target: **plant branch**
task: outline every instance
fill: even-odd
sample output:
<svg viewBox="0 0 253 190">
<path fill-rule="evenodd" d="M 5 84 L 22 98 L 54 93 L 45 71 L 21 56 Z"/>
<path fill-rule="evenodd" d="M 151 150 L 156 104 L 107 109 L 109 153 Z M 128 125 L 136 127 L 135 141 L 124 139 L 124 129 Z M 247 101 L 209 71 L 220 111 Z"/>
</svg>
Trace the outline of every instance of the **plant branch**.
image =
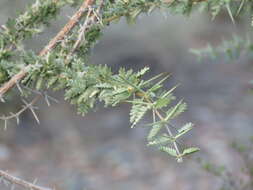
<svg viewBox="0 0 253 190">
<path fill-rule="evenodd" d="M 153 109 L 153 118 L 155 122 L 155 115 L 157 115 L 158 116 L 160 120 L 165 121 L 165 119 L 162 115 L 157 109 Z M 140 94 L 136 94 L 142 97 L 143 96 L 145 100 L 149 103 L 153 104 L 153 103 L 152 99 L 148 96 L 147 97 L 146 93 L 143 91 L 142 90 Z M 176 151 L 177 155 L 181 156 L 179 155 L 181 155 L 177 142 L 175 142 L 177 141 L 173 142 L 173 145 Z M 165 125 L 167 131 L 170 137 L 174 137 L 174 136 L 171 130 L 168 125 Z M 178 157 L 178 162 L 182 162 L 183 161 L 182 157 Z"/>
<path fill-rule="evenodd" d="M 84 0 L 83 4 L 81 6 L 77 12 L 71 17 L 69 21 L 60 31 L 49 43 L 39 54 L 40 56 L 44 56 L 45 55 L 57 45 L 72 29 L 80 20 L 84 13 L 87 9 L 89 6 L 93 4 L 94 0 Z"/>
<path fill-rule="evenodd" d="M 81 27 L 79 31 L 79 34 L 77 39 L 73 46 L 73 47 L 68 55 L 66 60 L 68 61 L 68 57 L 70 57 L 77 49 L 80 45 L 83 40 L 85 40 L 85 32 L 89 30 L 90 29 L 92 25 L 96 24 L 96 23 L 101 21 L 102 24 L 102 22 L 100 16 L 101 11 L 104 4 L 104 0 L 101 0 L 101 2 L 97 10 L 89 9 L 84 23 Z"/>
<path fill-rule="evenodd" d="M 10 116 L 1 116 L 0 119 L 1 120 L 5 121 L 5 129 L 6 127 L 6 122 L 11 119 L 15 118 L 17 119 L 17 123 L 19 123 L 19 119 L 18 119 L 20 115 L 28 109 L 32 109 L 32 107 L 38 100 L 41 96 L 39 95 L 37 95 L 30 103 L 25 105 L 22 109 L 17 112 L 17 113 L 9 115 Z"/>
<path fill-rule="evenodd" d="M 0 170 L 0 176 L 11 183 L 12 184 L 18 185 L 26 189 L 33 190 L 52 190 L 51 188 L 47 188 L 36 185 L 33 183 L 28 182 L 24 180 L 11 175 L 4 171 Z"/>
<path fill-rule="evenodd" d="M 157 109 L 154 109 L 154 113 L 158 116 L 160 120 L 164 121 L 165 119 Z M 178 147 L 177 142 L 173 142 L 173 145 L 178 155 L 181 155 L 180 151 Z M 170 136 L 172 137 L 174 136 L 168 125 L 165 125 L 167 131 Z M 153 103 L 151 100 L 146 97 L 145 98 L 149 103 Z M 178 162 L 182 162 L 183 161 L 181 157 L 179 159 L 178 157 Z"/>
<path fill-rule="evenodd" d="M 60 31 L 48 44 L 47 46 L 40 51 L 39 55 L 42 56 L 46 55 L 49 52 L 56 47 L 57 44 L 67 35 L 80 20 L 84 13 L 87 9 L 89 6 L 93 4 L 94 0 L 84 0 L 83 4 L 81 6 L 77 12 L 71 17 L 69 21 Z M 31 68 L 33 66 L 29 65 L 28 65 L 11 78 L 9 81 L 4 84 L 3 85 L 0 89 L 0 97 L 2 98 L 5 93 L 14 86 L 15 86 L 16 83 L 26 76 L 28 72 Z"/>
<path fill-rule="evenodd" d="M 173 142 L 173 145 L 178 155 L 182 155 L 181 154 L 178 147 L 177 142 Z M 164 120 L 164 118 L 160 113 L 159 111 L 155 109 L 155 114 L 162 120 Z M 167 131 L 170 136 L 173 137 L 173 134 L 168 125 L 165 125 Z M 178 158 L 178 162 L 182 162 L 184 160 L 181 158 L 182 157 Z"/>
</svg>

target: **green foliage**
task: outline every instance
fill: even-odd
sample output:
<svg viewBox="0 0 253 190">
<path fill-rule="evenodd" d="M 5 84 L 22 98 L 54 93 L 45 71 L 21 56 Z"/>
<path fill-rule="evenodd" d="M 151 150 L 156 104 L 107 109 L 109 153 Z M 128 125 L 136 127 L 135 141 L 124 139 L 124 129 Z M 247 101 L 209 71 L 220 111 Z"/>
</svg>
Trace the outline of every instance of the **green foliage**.
<svg viewBox="0 0 253 190">
<path fill-rule="evenodd" d="M 142 77 L 150 70 L 146 67 L 137 72 L 122 68 L 115 72 L 105 65 L 93 65 L 89 63 L 89 53 L 102 36 L 104 28 L 124 17 L 129 24 L 135 23 L 140 14 L 149 14 L 158 8 L 162 12 L 190 16 L 194 11 L 208 12 L 213 20 L 222 12 L 228 15 L 234 25 L 240 19 L 248 19 L 253 27 L 253 0 L 122 0 L 108 1 L 96 0 L 92 7 L 88 8 L 78 24 L 51 50 L 43 57 L 37 55 L 34 51 L 25 49 L 23 41 L 40 34 L 60 12 L 61 8 L 67 5 L 73 6 L 80 5 L 84 0 L 36 0 L 33 4 L 29 5 L 24 12 L 14 19 L 9 19 L 5 25 L 0 26 L 0 82 L 1 86 L 22 70 L 26 68 L 27 74 L 17 85 L 21 96 L 27 96 L 33 92 L 42 94 L 48 104 L 48 97 L 44 91 L 48 89 L 65 91 L 64 98 L 76 106 L 78 113 L 84 115 L 93 110 L 102 102 L 105 107 L 128 103 L 131 107 L 129 117 L 131 128 L 143 125 L 148 129 L 147 140 L 147 146 L 155 148 L 180 162 L 187 156 L 200 150 L 196 147 L 179 146 L 178 142 L 192 130 L 194 125 L 190 122 L 180 127 L 172 125 L 173 121 L 187 109 L 186 103 L 182 100 L 178 100 L 173 94 L 177 86 L 168 90 L 164 88 L 164 84 L 170 75 L 163 73 L 146 80 Z M 251 53 L 253 48 L 250 38 L 235 37 L 231 40 L 224 41 L 221 45 L 214 48 L 209 45 L 201 50 L 192 49 L 191 52 L 195 54 L 201 59 L 207 57 L 215 58 L 226 55 L 229 60 L 239 58 L 242 53 Z M 235 185 L 236 181 L 224 167 L 218 167 L 210 163 L 204 163 L 203 166 L 206 170 L 223 179 L 225 184 L 221 189 L 246 189 L 239 183 Z M 34 100 L 30 103 L 25 102 L 24 107 L 16 113 L 6 117 L 0 117 L 6 128 L 8 119 L 15 119 L 19 124 L 19 115 L 29 108 L 38 122 L 38 118 L 33 109 Z M 250 150 L 234 142 L 233 146 L 245 159 L 246 169 L 251 178 L 253 173 L 251 157 L 244 154 Z M 149 123 L 142 123 L 145 118 L 149 118 Z M 251 190 L 253 184 L 246 184 Z M 96 15 L 91 19 L 89 15 L 90 10 L 92 16 Z M 1 101 L 6 100 L 5 97 L 0 97 Z"/>
<path fill-rule="evenodd" d="M 48 0 L 36 0 L 34 4 L 30 5 L 25 12 L 15 19 L 11 19 L 1 28 L 0 41 L 0 84 L 4 83 L 26 66 L 29 65 L 28 75 L 21 82 L 23 86 L 40 90 L 49 89 L 58 90 L 62 89 L 65 90 L 65 99 L 77 106 L 78 113 L 84 115 L 94 108 L 98 102 L 103 102 L 105 106 L 115 106 L 121 103 L 127 103 L 131 104 L 130 117 L 130 122 L 132 127 L 136 126 L 146 115 L 153 114 L 152 123 L 145 125 L 150 129 L 147 137 L 148 145 L 155 147 L 168 154 L 175 157 L 179 162 L 183 156 L 199 151 L 197 148 L 187 148 L 181 152 L 178 146 L 177 140 L 192 130 L 193 125 L 189 123 L 175 131 L 172 131 L 171 124 L 172 120 L 186 110 L 187 106 L 182 100 L 173 105 L 173 101 L 176 99 L 173 95 L 174 87 L 170 90 L 164 90 L 163 85 L 164 81 L 170 76 L 166 74 L 160 74 L 148 80 L 143 80 L 142 76 L 149 70 L 146 68 L 136 73 L 131 70 L 120 69 L 117 73 L 113 73 L 110 68 L 104 65 L 95 66 L 88 63 L 88 59 L 90 51 L 97 42 L 101 36 L 104 28 L 114 21 L 116 21 L 123 17 L 130 23 L 134 23 L 138 16 L 143 13 L 148 14 L 157 9 L 175 14 L 182 14 L 188 16 L 194 11 L 209 11 L 214 19 L 221 12 L 225 10 L 234 23 L 237 17 L 252 9 L 253 1 L 243 0 L 239 1 L 231 0 L 217 0 L 209 1 L 187 0 L 178 1 L 148 0 L 126 0 L 106 1 L 102 9 L 102 13 L 98 19 L 99 21 L 91 26 L 85 33 L 85 38 L 83 38 L 79 47 L 72 53 L 72 49 L 80 33 L 80 25 L 77 25 L 63 40 L 54 50 L 50 52 L 44 57 L 37 56 L 34 52 L 25 50 L 22 43 L 26 39 L 32 37 L 42 31 L 42 26 L 47 26 L 50 22 L 59 12 L 62 7 L 67 4 L 74 5 L 81 4 L 80 0 L 73 1 L 63 0 L 54 1 Z M 208 48 L 202 51 L 193 50 L 194 53 L 200 56 L 204 54 L 216 56 L 225 53 L 231 58 L 238 57 L 240 50 L 249 49 L 253 49 L 251 44 L 248 39 L 246 44 L 240 38 L 235 38 L 230 42 L 225 42 L 217 49 Z M 95 7 L 100 5 L 100 1 L 96 1 Z M 85 15 L 81 22 L 84 21 L 87 15 Z"/>
<path fill-rule="evenodd" d="M 0 83 L 6 80 L 7 80 L 7 76 L 8 76 L 6 72 L 6 70 L 5 70 L 0 67 Z"/>
<path fill-rule="evenodd" d="M 188 16 L 194 11 L 205 10 L 210 12 L 213 18 L 225 9 L 233 22 L 236 22 L 236 17 L 252 7 L 253 3 L 246 0 L 242 1 L 222 0 L 205 1 L 191 0 L 174 1 L 154 0 L 127 0 L 105 1 L 101 11 L 96 13 L 96 8 L 100 6 L 100 1 L 95 1 L 95 5 L 92 8 L 94 14 L 98 14 L 93 24 L 86 30 L 83 38 L 79 38 L 82 25 L 77 24 L 73 30 L 51 51 L 47 55 L 43 57 L 37 55 L 32 51 L 24 49 L 23 45 L 23 41 L 41 32 L 43 26 L 47 26 L 52 19 L 56 17 L 62 7 L 66 5 L 77 5 L 82 2 L 79 0 L 74 1 L 60 0 L 56 1 L 48 0 L 36 0 L 35 3 L 27 7 L 27 10 L 15 19 L 11 19 L 1 28 L 0 39 L 0 85 L 7 81 L 22 69 L 28 66 L 27 75 L 20 83 L 25 87 L 30 89 L 43 90 L 50 89 L 57 90 L 61 89 L 65 91 L 65 99 L 77 106 L 77 112 L 84 115 L 93 110 L 101 101 L 106 106 L 115 106 L 122 103 L 127 103 L 131 105 L 130 114 L 130 122 L 132 127 L 137 126 L 145 116 L 153 115 L 152 120 L 149 124 L 145 124 L 149 130 L 147 137 L 148 145 L 156 148 L 181 161 L 183 157 L 199 150 L 198 148 L 192 147 L 186 148 L 181 150 L 178 144 L 178 139 L 189 133 L 193 127 L 193 123 L 188 123 L 182 127 L 172 127 L 172 121 L 188 108 L 183 100 L 173 101 L 177 98 L 172 94 L 176 87 L 174 87 L 169 90 L 164 89 L 163 84 L 170 77 L 166 73 L 155 76 L 147 80 L 143 80 L 143 75 L 148 72 L 148 68 L 144 68 L 137 73 L 123 68 L 114 74 L 107 65 L 91 65 L 88 60 L 90 52 L 102 35 L 104 28 L 123 17 L 130 23 L 134 23 L 138 16 L 143 13 L 148 14 L 157 8 L 163 11 L 168 11 L 174 14 L 182 14 Z M 220 49 L 218 47 L 219 52 L 228 53 L 230 57 L 234 57 L 237 51 L 232 51 L 229 47 L 234 46 L 238 49 L 243 49 L 252 48 L 250 43 L 245 44 L 242 40 L 235 38 L 233 43 L 224 43 Z M 84 23 L 88 16 L 87 11 L 79 23 Z M 82 40 L 79 46 L 73 49 L 78 39 Z M 194 51 L 198 56 L 203 54 L 200 52 Z"/>
<path fill-rule="evenodd" d="M 253 51 L 251 39 L 250 37 L 242 37 L 234 35 L 231 39 L 224 40 L 221 44 L 216 47 L 212 47 L 209 43 L 206 48 L 198 49 L 190 49 L 191 53 L 195 54 L 200 60 L 205 57 L 210 57 L 208 58 L 216 59 L 221 57 L 225 57 L 227 61 L 238 59 L 242 53 L 249 54 L 247 55 L 252 55 L 252 51 Z M 206 5 L 201 9 L 204 10 L 209 9 L 213 18 L 214 18 L 221 12 L 225 9 L 233 24 L 236 24 L 238 20 L 250 20 L 250 25 L 253 26 L 252 22 L 253 14 L 253 1 L 249 0 L 214 0 L 203 3 Z M 251 30 L 250 33 L 251 36 Z"/>
<path fill-rule="evenodd" d="M 41 0 L 36 0 L 35 3 L 27 7 L 27 11 L 21 14 L 15 19 L 9 19 L 6 24 L 6 25 L 1 28 L 0 43 L 0 61 L 5 59 L 10 58 L 10 56 L 14 54 L 13 49 L 19 50 L 23 50 L 22 41 L 25 39 L 29 38 L 38 33 L 42 32 L 42 25 L 48 25 L 50 20 L 56 17 L 59 12 L 60 8 L 64 5 L 63 1 Z"/>
<path fill-rule="evenodd" d="M 217 47 L 212 47 L 211 45 L 207 45 L 207 47 L 202 49 L 191 49 L 190 52 L 194 54 L 198 57 L 199 61 L 203 60 L 205 58 L 210 58 L 213 60 L 220 58 L 224 58 L 227 61 L 236 60 L 240 58 L 242 54 L 252 56 L 253 46 L 253 45 L 250 39 L 243 39 L 238 36 L 234 36 L 233 39 L 229 40 L 224 40 L 221 45 L 220 45 Z"/>
<path fill-rule="evenodd" d="M 184 126 L 180 129 L 173 131 L 171 125 L 172 121 L 188 108 L 182 99 L 175 104 L 172 103 L 176 99 L 173 95 L 175 87 L 169 90 L 164 90 L 163 84 L 170 76 L 166 74 L 160 74 L 148 80 L 143 80 L 143 75 L 148 71 L 147 67 L 138 72 L 134 72 L 131 70 L 120 69 L 117 73 L 113 73 L 110 68 L 104 65 L 95 66 L 88 63 L 88 59 L 90 51 L 97 42 L 101 36 L 104 28 L 114 21 L 116 21 L 123 17 L 130 23 L 134 23 L 138 16 L 143 13 L 148 14 L 154 10 L 158 9 L 176 14 L 188 15 L 195 10 L 205 10 L 210 11 L 213 18 L 217 16 L 221 11 L 226 10 L 234 23 L 235 19 L 235 14 L 239 15 L 245 9 L 252 6 L 252 1 L 241 1 L 241 2 L 229 0 L 200 1 L 194 0 L 173 1 L 153 0 L 117 0 L 112 2 L 108 1 L 104 2 L 101 13 L 96 19 L 99 21 L 94 23 L 85 32 L 85 38 L 80 38 L 81 25 L 76 25 L 74 29 L 69 33 L 55 49 L 51 51 L 44 57 L 37 56 L 33 51 L 28 51 L 23 48 L 23 40 L 29 38 L 42 31 L 42 26 L 47 26 L 50 22 L 50 20 L 56 17 L 62 7 L 67 4 L 79 4 L 80 0 L 74 1 L 68 1 L 60 0 L 56 1 L 46 0 L 36 0 L 34 4 L 30 5 L 25 12 L 15 19 L 11 19 L 2 27 L 0 37 L 0 83 L 2 84 L 8 80 L 23 68 L 29 66 L 28 73 L 21 83 L 26 87 L 38 90 L 51 89 L 56 90 L 65 89 L 65 99 L 77 106 L 77 112 L 83 115 L 94 109 L 98 102 L 103 102 L 105 106 L 115 106 L 121 103 L 128 103 L 131 105 L 130 116 L 130 122 L 132 127 L 137 126 L 145 116 L 151 114 L 153 115 L 151 123 L 146 125 L 150 129 L 147 139 L 149 145 L 157 148 L 181 161 L 182 157 L 198 151 L 197 147 L 187 148 L 181 151 L 177 143 L 178 139 L 185 135 L 192 129 L 193 125 L 189 123 Z M 232 43 L 237 49 L 243 49 L 251 47 L 250 43 L 245 45 L 242 41 L 235 38 L 235 42 L 231 43 L 225 43 L 219 50 L 219 51 L 228 53 L 230 57 L 235 56 L 230 47 Z M 78 38 L 81 42 L 79 46 L 73 50 Z M 88 15 L 86 13 L 80 22 L 84 22 Z M 210 47 L 206 52 L 211 51 L 213 55 L 217 55 Z M 96 1 L 94 7 L 98 7 L 101 1 Z M 202 55 L 202 52 L 193 51 L 198 55 Z"/>
</svg>

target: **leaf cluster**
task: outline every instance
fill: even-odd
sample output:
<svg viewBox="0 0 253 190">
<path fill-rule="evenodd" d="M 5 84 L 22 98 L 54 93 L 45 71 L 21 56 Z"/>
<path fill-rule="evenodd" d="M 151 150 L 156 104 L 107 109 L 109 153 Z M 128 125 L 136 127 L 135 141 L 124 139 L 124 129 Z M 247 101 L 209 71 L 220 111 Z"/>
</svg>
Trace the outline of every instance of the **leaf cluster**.
<svg viewBox="0 0 253 190">
<path fill-rule="evenodd" d="M 219 57 L 224 57 L 229 58 L 226 60 L 235 60 L 239 58 L 242 53 L 246 53 L 248 55 L 252 55 L 252 50 L 251 34 L 251 30 L 247 37 L 242 37 L 235 35 L 230 39 L 223 40 L 221 44 L 216 47 L 212 47 L 212 46 L 208 44 L 207 47 L 200 49 L 192 49 L 191 52 L 196 55 L 200 60 L 204 57 L 208 57 L 214 59 L 221 58 Z M 237 22 L 241 22 L 246 20 L 249 25 L 253 26 L 253 1 L 249 0 L 214 0 L 210 1 L 206 1 L 203 5 L 204 5 L 200 10 L 210 10 L 213 19 L 218 16 L 222 12 L 226 12 L 230 19 L 233 24 L 237 24 Z"/>
<path fill-rule="evenodd" d="M 104 28 L 124 16 L 130 22 L 134 22 L 140 13 L 151 13 L 155 8 L 173 10 L 177 13 L 188 14 L 196 3 L 195 1 L 175 1 L 169 2 L 158 0 L 116 0 L 115 2 L 105 1 L 101 12 L 97 12 L 97 9 L 100 5 L 100 1 L 96 1 L 94 6 L 91 7 L 93 15 L 97 15 L 94 23 L 89 20 L 90 26 L 84 31 L 84 35 L 80 32 L 89 18 L 88 10 L 79 23 L 53 50 L 49 52 L 44 57 L 38 56 L 35 52 L 23 49 L 23 40 L 37 34 L 41 27 L 48 24 L 50 20 L 58 14 L 61 7 L 68 3 L 74 3 L 78 4 L 78 1 L 73 2 L 60 0 L 56 1 L 48 0 L 36 0 L 36 2 L 28 7 L 26 12 L 21 14 L 18 18 L 9 20 L 0 33 L 0 76 L 0 84 L 6 82 L 23 68 L 29 67 L 28 73 L 24 79 L 19 82 L 26 88 L 45 91 L 47 89 L 65 91 L 65 99 L 77 107 L 77 112 L 83 115 L 94 109 L 101 102 L 106 106 L 115 106 L 119 104 L 126 103 L 131 104 L 130 117 L 131 128 L 137 126 L 145 116 L 152 115 L 152 119 L 149 124 L 145 124 L 149 130 L 147 137 L 147 142 L 148 146 L 155 147 L 181 162 L 183 157 L 200 150 L 194 147 L 180 149 L 178 141 L 193 128 L 193 123 L 188 123 L 181 127 L 173 127 L 171 123 L 177 117 L 186 110 L 186 105 L 182 99 L 174 103 L 175 97 L 173 94 L 175 87 L 169 90 L 165 90 L 163 84 L 169 76 L 168 74 L 160 74 L 144 81 L 143 76 L 150 69 L 144 68 L 138 72 L 122 68 L 114 74 L 109 67 L 105 65 L 95 65 L 89 64 L 89 56 L 90 52 L 101 36 Z M 79 46 L 74 48 L 77 43 L 77 38 L 81 42 Z"/>
</svg>

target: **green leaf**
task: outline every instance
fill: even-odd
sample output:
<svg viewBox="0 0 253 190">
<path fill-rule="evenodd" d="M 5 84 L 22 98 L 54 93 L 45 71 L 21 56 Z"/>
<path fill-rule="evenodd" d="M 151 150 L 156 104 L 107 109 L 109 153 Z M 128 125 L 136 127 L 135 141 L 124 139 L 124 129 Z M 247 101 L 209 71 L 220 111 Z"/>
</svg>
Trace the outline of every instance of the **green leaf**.
<svg viewBox="0 0 253 190">
<path fill-rule="evenodd" d="M 158 146 L 167 145 L 169 143 L 175 142 L 175 139 L 165 134 L 161 136 L 159 136 L 153 140 L 148 143 L 148 146 Z"/>
<path fill-rule="evenodd" d="M 166 76 L 156 83 L 155 84 L 155 85 L 151 87 L 148 91 L 149 92 L 154 92 L 161 88 L 162 87 L 163 87 L 162 83 L 170 77 L 172 75 L 166 74 Z"/>
<path fill-rule="evenodd" d="M 168 97 L 178 86 L 177 84 L 176 86 L 169 90 L 169 91 L 162 95 L 162 98 Z"/>
<path fill-rule="evenodd" d="M 131 128 L 132 128 L 142 119 L 145 114 L 150 108 L 147 106 L 145 106 L 141 104 L 134 104 L 132 107 L 131 111 L 130 112 L 130 122 L 132 123 Z"/>
<path fill-rule="evenodd" d="M 36 89 L 39 90 L 42 88 L 43 84 L 43 77 L 39 77 L 39 78 L 36 83 Z"/>
<path fill-rule="evenodd" d="M 199 151 L 200 149 L 196 147 L 190 147 L 192 148 L 185 149 L 182 154 L 183 156 L 191 154 Z"/>
<path fill-rule="evenodd" d="M 187 106 L 184 102 L 183 104 L 183 100 L 180 100 L 177 105 L 176 105 L 167 111 L 166 114 L 167 114 L 165 120 L 167 121 L 176 117 L 180 114 L 186 110 Z"/>
<path fill-rule="evenodd" d="M 163 73 L 161 73 L 159 74 L 144 82 L 143 83 L 141 87 L 146 86 L 146 85 L 151 83 L 153 81 L 159 78 L 165 74 Z"/>
<path fill-rule="evenodd" d="M 6 81 L 4 80 L 7 80 L 8 75 L 6 71 L 0 68 L 0 84 L 4 82 Z"/>
<path fill-rule="evenodd" d="M 160 109 L 167 106 L 170 102 L 170 99 L 168 98 L 162 98 L 158 99 L 155 103 L 155 107 L 156 109 Z"/>
<path fill-rule="evenodd" d="M 140 71 L 136 73 L 136 77 L 140 77 L 144 75 L 145 73 L 146 75 L 146 71 L 147 72 L 151 69 L 148 67 L 144 67 L 144 68 L 140 70 Z"/>
<path fill-rule="evenodd" d="M 47 88 L 49 88 L 57 82 L 58 78 L 59 77 L 50 77 L 52 78 L 48 79 L 47 86 Z"/>
<path fill-rule="evenodd" d="M 157 125 L 154 125 L 150 131 L 147 138 L 148 140 L 152 140 L 159 132 L 162 128 L 164 126 L 161 124 Z"/>
<path fill-rule="evenodd" d="M 171 156 L 176 157 L 178 157 L 177 153 L 175 149 L 163 146 L 159 148 L 161 151 L 166 153 Z"/>
<path fill-rule="evenodd" d="M 180 137 L 188 132 L 193 128 L 193 124 L 192 123 L 188 123 L 186 124 L 181 128 L 178 130 L 178 133 L 175 137 L 176 139 Z"/>
</svg>

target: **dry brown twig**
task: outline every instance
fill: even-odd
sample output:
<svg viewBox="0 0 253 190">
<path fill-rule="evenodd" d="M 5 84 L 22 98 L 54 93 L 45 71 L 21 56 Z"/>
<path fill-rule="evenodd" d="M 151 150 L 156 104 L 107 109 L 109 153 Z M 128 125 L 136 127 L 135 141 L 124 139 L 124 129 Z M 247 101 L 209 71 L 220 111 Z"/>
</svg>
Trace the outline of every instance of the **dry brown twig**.
<svg viewBox="0 0 253 190">
<path fill-rule="evenodd" d="M 80 29 L 78 38 L 75 43 L 72 50 L 71 51 L 72 54 L 79 46 L 83 38 L 85 38 L 85 33 L 92 25 L 96 23 L 96 21 L 101 22 L 99 23 L 103 24 L 100 19 L 100 16 L 99 16 L 103 6 L 104 2 L 104 0 L 101 0 L 100 6 L 99 6 L 97 10 L 94 10 L 91 8 L 88 13 L 84 23 Z"/>
<path fill-rule="evenodd" d="M 98 22 L 102 25 L 103 25 L 102 21 L 100 17 L 101 12 L 104 4 L 104 0 L 101 0 L 101 2 L 97 9 L 95 10 L 92 8 L 90 6 L 85 20 L 78 33 L 79 34 L 76 41 L 75 42 L 72 49 L 70 50 L 69 54 L 66 59 L 66 64 L 68 64 L 69 58 L 77 49 L 80 45 L 83 40 L 85 40 L 85 32 L 86 32 L 94 25 Z"/>
<path fill-rule="evenodd" d="M 3 179 L 8 181 L 14 189 L 14 185 L 18 185 L 29 190 L 53 190 L 53 189 L 40 186 L 36 185 L 35 183 L 31 183 L 17 177 L 11 175 L 4 171 L 0 170 L 0 175 Z"/>
<path fill-rule="evenodd" d="M 39 123 L 39 120 L 34 110 L 33 105 L 34 105 L 36 101 L 37 102 L 40 97 L 41 96 L 37 96 L 29 103 L 27 103 L 24 99 L 23 101 L 25 105 L 24 105 L 22 109 L 21 109 L 17 112 L 16 113 L 12 113 L 8 116 L 1 116 L 0 119 L 4 121 L 4 129 L 7 129 L 7 122 L 10 120 L 15 118 L 17 122 L 18 125 L 19 123 L 19 116 L 28 109 L 30 109 L 34 116 L 37 122 Z"/>
</svg>

